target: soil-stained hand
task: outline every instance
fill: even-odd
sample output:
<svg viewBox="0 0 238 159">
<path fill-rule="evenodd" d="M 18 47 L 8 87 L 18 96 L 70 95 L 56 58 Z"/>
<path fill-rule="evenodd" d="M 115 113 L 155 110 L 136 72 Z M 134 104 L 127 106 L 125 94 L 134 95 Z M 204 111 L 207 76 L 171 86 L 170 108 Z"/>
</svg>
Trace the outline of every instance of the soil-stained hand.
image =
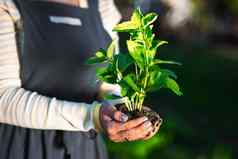
<svg viewBox="0 0 238 159">
<path fill-rule="evenodd" d="M 153 130 L 142 140 L 147 140 L 151 138 L 156 134 L 157 134 L 158 130 L 159 132 L 160 126 L 161 126 L 163 122 L 162 118 L 158 115 L 157 114 L 157 118 L 160 119 L 154 123 L 156 124 L 153 124 Z M 143 109 L 152 110 L 148 107 L 144 106 Z"/>
<path fill-rule="evenodd" d="M 117 111 L 115 107 L 110 105 L 103 105 L 100 110 L 100 116 L 101 124 L 107 135 L 109 139 L 115 142 L 133 141 L 138 140 L 144 140 L 153 130 L 153 128 L 151 123 L 148 119 L 147 117 L 142 117 L 128 121 L 128 116 L 119 111 Z"/>
</svg>

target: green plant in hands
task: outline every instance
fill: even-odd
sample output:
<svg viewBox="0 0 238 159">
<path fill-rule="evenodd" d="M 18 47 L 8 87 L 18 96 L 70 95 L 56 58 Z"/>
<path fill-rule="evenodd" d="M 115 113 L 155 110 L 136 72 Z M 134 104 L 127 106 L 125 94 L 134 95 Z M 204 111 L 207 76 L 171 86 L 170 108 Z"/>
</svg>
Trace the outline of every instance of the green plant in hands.
<svg viewBox="0 0 238 159">
<path fill-rule="evenodd" d="M 131 20 L 121 23 L 114 27 L 113 31 L 120 32 L 126 32 L 130 34 L 130 39 L 127 41 L 128 53 L 126 54 L 121 53 L 117 54 L 115 52 L 115 40 L 111 43 L 107 50 L 101 49 L 97 52 L 95 56 L 88 59 L 87 63 L 90 64 L 101 63 L 105 63 L 106 66 L 97 69 L 96 73 L 99 80 L 109 83 L 114 84 L 118 84 L 122 87 L 121 96 L 127 98 L 126 106 L 129 112 L 130 111 L 142 110 L 143 103 L 147 93 L 157 91 L 163 88 L 167 88 L 171 90 L 176 94 L 180 96 L 182 95 L 179 86 L 175 80 L 177 78 L 174 72 L 170 71 L 171 70 L 161 68 L 159 64 L 175 64 L 180 65 L 179 63 L 172 61 L 166 61 L 158 59 L 157 53 L 158 49 L 161 45 L 167 44 L 167 42 L 155 38 L 155 34 L 153 32 L 153 24 L 159 16 L 155 13 L 149 13 L 145 15 L 141 13 L 140 9 L 136 9 L 133 13 Z"/>
</svg>

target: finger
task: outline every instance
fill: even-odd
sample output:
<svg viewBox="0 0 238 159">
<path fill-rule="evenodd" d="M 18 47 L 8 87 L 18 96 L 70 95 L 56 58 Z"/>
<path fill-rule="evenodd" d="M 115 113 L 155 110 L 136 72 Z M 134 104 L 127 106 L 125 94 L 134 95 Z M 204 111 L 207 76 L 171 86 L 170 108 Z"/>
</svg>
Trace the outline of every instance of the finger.
<svg viewBox="0 0 238 159">
<path fill-rule="evenodd" d="M 146 137 L 146 135 L 152 131 L 153 129 L 153 127 L 150 127 L 148 128 L 144 131 L 139 132 L 137 131 L 138 132 L 134 131 L 135 132 L 131 131 L 131 134 L 130 132 L 128 136 L 127 139 L 126 137 L 127 141 L 132 141 L 141 140 Z"/>
<path fill-rule="evenodd" d="M 109 115 L 102 115 L 102 118 L 104 122 L 109 122 L 113 120 Z"/>
<path fill-rule="evenodd" d="M 141 139 L 145 137 L 148 133 L 152 131 L 153 128 L 151 122 L 149 121 L 147 121 L 145 122 L 139 126 L 131 129 L 130 130 L 122 131 L 117 134 L 118 135 L 120 139 L 124 139 L 124 140 L 126 139 L 130 141 L 133 141 Z"/>
<path fill-rule="evenodd" d="M 125 123 L 120 123 L 112 120 L 110 121 L 105 121 L 105 128 L 108 135 L 114 135 L 121 131 L 124 131 L 137 127 L 147 121 L 148 121 L 148 118 L 146 117 L 142 117 L 132 120 L 129 121 Z"/>
<path fill-rule="evenodd" d="M 122 131 L 131 129 L 136 127 L 140 125 L 146 121 L 148 121 L 148 118 L 146 117 L 139 117 L 141 118 L 134 119 L 129 121 L 125 123 L 120 123 L 117 128 L 119 130 L 117 131 Z"/>
<path fill-rule="evenodd" d="M 163 119 L 159 117 L 159 125 L 162 125 L 163 121 Z"/>
<path fill-rule="evenodd" d="M 114 111 L 112 115 L 112 118 L 117 121 L 120 122 L 126 122 L 128 120 L 128 116 L 125 114 L 119 111 Z"/>
<path fill-rule="evenodd" d="M 152 127 L 148 127 L 150 128 L 146 129 L 146 131 L 140 132 L 140 134 L 135 137 L 133 133 L 135 132 L 131 131 L 133 132 L 122 132 L 118 134 L 112 135 L 108 138 L 112 141 L 115 142 L 125 142 L 130 141 L 141 140 L 149 133 L 147 132 L 151 132 L 153 129 Z"/>
<path fill-rule="evenodd" d="M 160 127 L 160 123 L 158 122 L 157 121 L 154 125 L 154 127 L 151 132 L 148 132 L 150 133 L 146 135 L 143 139 L 143 140 L 147 140 L 151 138 L 159 131 Z"/>
<path fill-rule="evenodd" d="M 125 140 L 125 139 L 117 135 L 113 135 L 109 136 L 109 139 L 114 142 L 118 143 L 119 142 L 124 142 Z"/>
<path fill-rule="evenodd" d="M 149 129 L 140 135 L 142 136 L 135 140 L 144 140 L 148 135 L 149 134 L 150 135 L 154 128 L 153 127 L 149 127 L 151 128 L 147 128 Z"/>
<path fill-rule="evenodd" d="M 110 105 L 108 105 L 107 108 L 107 112 L 108 116 L 109 116 L 114 120 L 118 121 L 119 122 L 126 122 L 128 120 L 128 116 L 125 114 L 119 111 L 117 111 L 117 110 L 114 106 Z"/>
<path fill-rule="evenodd" d="M 150 111 L 151 111 L 151 108 L 147 107 L 148 106 L 143 106 L 143 110 Z"/>
</svg>

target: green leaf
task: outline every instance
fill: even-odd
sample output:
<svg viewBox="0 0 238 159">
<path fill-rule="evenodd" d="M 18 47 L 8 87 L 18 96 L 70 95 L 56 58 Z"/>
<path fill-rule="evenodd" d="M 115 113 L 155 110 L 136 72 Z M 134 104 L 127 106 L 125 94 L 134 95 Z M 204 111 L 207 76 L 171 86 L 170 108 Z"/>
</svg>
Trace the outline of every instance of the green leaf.
<svg viewBox="0 0 238 159">
<path fill-rule="evenodd" d="M 172 71 L 167 69 L 161 69 L 162 72 L 166 74 L 167 74 L 168 77 L 174 77 L 172 78 L 177 79 L 177 75 Z"/>
<path fill-rule="evenodd" d="M 103 98 L 105 100 L 110 100 L 121 99 L 121 97 L 120 96 L 116 96 L 116 95 L 111 94 L 109 95 L 104 95 Z"/>
<path fill-rule="evenodd" d="M 106 55 L 106 51 L 104 49 L 100 49 L 100 50 L 96 52 L 95 56 L 91 57 L 90 58 L 86 60 L 86 64 L 93 64 L 102 63 L 106 61 L 107 60 Z"/>
<path fill-rule="evenodd" d="M 156 59 L 157 60 L 154 60 L 153 64 L 169 64 L 182 65 L 181 63 L 173 61 L 169 61 Z"/>
<path fill-rule="evenodd" d="M 150 49 L 151 55 L 153 58 L 156 54 L 158 47 L 159 47 L 165 44 L 169 44 L 168 43 L 167 41 L 153 40 L 152 43 L 152 47 Z"/>
<path fill-rule="evenodd" d="M 101 50 L 97 51 L 95 55 L 97 55 L 95 56 L 99 58 L 106 57 L 106 51 L 103 49 L 99 49 Z"/>
<path fill-rule="evenodd" d="M 106 61 L 107 59 L 104 57 L 90 57 L 86 62 L 86 64 L 93 64 L 102 63 Z"/>
<path fill-rule="evenodd" d="M 120 53 L 116 55 L 115 56 L 115 57 L 118 61 L 118 69 L 122 72 L 126 70 L 132 63 L 133 65 L 133 60 L 131 56 L 129 54 Z"/>
<path fill-rule="evenodd" d="M 108 69 L 106 68 L 96 68 L 96 74 L 97 76 L 102 75 L 108 72 Z"/>
<path fill-rule="evenodd" d="M 121 96 L 123 97 L 127 96 L 128 93 L 130 89 L 130 87 L 126 82 L 122 80 L 122 82 L 121 80 L 118 84 L 120 85 L 121 89 Z"/>
<path fill-rule="evenodd" d="M 138 41 L 144 42 L 144 38 L 143 40 L 144 36 L 143 38 L 143 33 L 141 32 L 132 32 L 131 35 L 131 39 Z"/>
<path fill-rule="evenodd" d="M 136 24 L 139 26 L 141 25 L 142 16 L 143 16 L 139 8 L 137 9 L 133 12 L 131 19 L 131 23 L 132 22 Z"/>
<path fill-rule="evenodd" d="M 109 83 L 114 84 L 116 80 L 116 78 L 112 72 L 111 72 L 109 67 L 104 68 L 106 67 L 102 68 L 97 68 L 96 71 L 96 75 L 99 80 Z"/>
<path fill-rule="evenodd" d="M 115 51 L 116 45 L 116 40 L 113 40 L 109 46 L 107 50 L 107 56 L 110 60 L 113 56 Z"/>
<path fill-rule="evenodd" d="M 155 69 L 151 72 L 150 73 L 148 85 L 148 87 L 147 91 L 152 92 L 157 91 L 163 87 L 167 77 L 169 76 L 158 68 L 156 69 Z"/>
<path fill-rule="evenodd" d="M 168 44 L 168 42 L 167 41 L 155 40 L 152 42 L 152 47 L 153 49 L 157 49 L 159 47 L 163 45 Z"/>
<path fill-rule="evenodd" d="M 126 22 L 124 22 L 117 25 L 113 28 L 113 31 L 122 32 L 130 32 L 135 30 L 139 28 L 139 24 L 134 22 L 128 21 Z"/>
<path fill-rule="evenodd" d="M 165 87 L 168 88 L 173 91 L 176 95 L 181 96 L 184 94 L 180 91 L 180 88 L 176 81 L 170 78 L 167 78 L 165 83 Z"/>
<path fill-rule="evenodd" d="M 127 88 L 125 87 L 124 86 L 121 90 L 121 96 L 123 97 L 127 95 Z"/>
<path fill-rule="evenodd" d="M 116 60 L 116 68 L 117 80 L 120 81 L 122 81 L 120 80 L 124 77 L 123 76 L 120 70 L 119 69 L 119 62 L 117 58 Z"/>
<path fill-rule="evenodd" d="M 98 75 L 98 79 L 105 82 L 112 84 L 115 84 L 116 81 L 112 75 L 108 75 L 102 76 L 103 75 L 99 76 Z"/>
<path fill-rule="evenodd" d="M 140 90 L 136 83 L 136 78 L 134 74 L 130 74 L 126 76 L 123 78 L 123 82 L 124 81 L 135 91 L 140 91 Z"/>
<path fill-rule="evenodd" d="M 144 53 L 144 49 L 143 45 L 141 45 L 138 43 L 134 41 L 130 40 L 127 41 L 127 45 L 129 52 L 129 53 L 131 56 L 136 62 L 140 68 L 140 69 L 144 69 L 144 59 L 145 61 Z"/>
<path fill-rule="evenodd" d="M 145 52 L 148 54 L 150 61 L 150 63 L 148 64 L 153 65 L 154 58 L 156 53 L 156 50 L 154 49 L 150 49 Z"/>
<path fill-rule="evenodd" d="M 146 15 L 144 15 L 146 16 L 142 18 L 144 19 L 142 19 L 144 27 L 146 27 L 155 22 L 158 17 L 158 14 L 154 13 L 150 13 Z"/>
<path fill-rule="evenodd" d="M 155 34 L 153 34 L 153 32 L 152 28 L 148 27 L 145 29 L 146 37 L 147 41 L 149 41 L 151 43 L 153 40 L 155 36 Z"/>
<path fill-rule="evenodd" d="M 156 48 L 157 48 L 165 44 L 169 44 L 168 43 L 167 41 L 160 41 L 160 39 L 157 43 Z"/>
</svg>

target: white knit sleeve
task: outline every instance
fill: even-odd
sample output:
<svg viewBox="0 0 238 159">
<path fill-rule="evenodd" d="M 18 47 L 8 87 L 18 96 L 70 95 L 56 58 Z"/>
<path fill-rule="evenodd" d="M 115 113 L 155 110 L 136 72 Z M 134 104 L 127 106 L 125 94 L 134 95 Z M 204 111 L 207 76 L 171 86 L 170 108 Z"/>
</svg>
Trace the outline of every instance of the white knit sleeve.
<svg viewBox="0 0 238 159">
<path fill-rule="evenodd" d="M 21 87 L 20 70 L 19 60 L 18 56 L 16 40 L 14 23 L 17 18 L 17 10 L 11 0 L 0 0 L 0 123 L 4 123 L 18 126 L 22 127 L 38 129 L 52 129 L 74 131 L 87 131 L 91 129 L 96 129 L 98 120 L 98 116 L 100 105 L 99 103 L 95 102 L 91 104 L 81 103 L 59 100 L 55 98 L 46 97 L 41 95 L 36 92 L 32 92 L 25 89 Z"/>
<path fill-rule="evenodd" d="M 120 21 L 122 16 L 121 15 L 114 2 L 114 0 L 99 0 L 99 10 L 103 25 L 105 29 L 108 33 L 113 39 L 118 39 L 118 37 L 117 33 L 112 31 L 116 24 L 118 24 Z"/>
</svg>

